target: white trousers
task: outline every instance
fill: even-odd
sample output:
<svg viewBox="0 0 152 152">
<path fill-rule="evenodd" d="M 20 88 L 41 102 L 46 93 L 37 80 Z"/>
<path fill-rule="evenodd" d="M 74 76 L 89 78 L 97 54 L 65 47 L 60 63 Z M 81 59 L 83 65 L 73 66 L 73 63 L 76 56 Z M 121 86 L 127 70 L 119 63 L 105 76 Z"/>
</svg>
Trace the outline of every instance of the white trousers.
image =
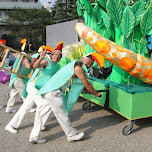
<svg viewBox="0 0 152 152">
<path fill-rule="evenodd" d="M 18 77 L 19 78 L 15 78 L 17 79 L 15 80 L 10 93 L 10 97 L 7 104 L 7 108 L 10 109 L 13 107 L 18 94 L 22 97 L 22 93 L 25 86 L 25 85 L 22 80 L 22 79 Z"/>
<path fill-rule="evenodd" d="M 27 90 L 28 94 L 25 100 L 24 101 L 24 102 L 20 108 L 9 123 L 9 124 L 15 128 L 18 128 L 22 121 L 26 113 L 28 113 L 32 108 L 35 104 L 36 104 L 38 108 L 42 106 L 43 104 L 42 100 L 43 100 L 41 96 L 39 95 L 34 95 L 39 91 L 35 88 L 35 84 L 34 82 L 30 82 L 27 86 Z M 46 116 L 47 117 L 48 117 L 46 114 L 44 118 L 42 117 L 43 118 L 42 125 L 43 126 L 44 126 L 47 120 Z M 48 114 L 49 116 L 51 112 L 48 112 Z M 37 115 L 36 113 L 36 118 L 34 119 L 37 119 Z"/>
<path fill-rule="evenodd" d="M 46 119 L 49 117 L 51 112 L 53 111 L 54 114 L 57 119 L 57 120 L 65 133 L 67 137 L 73 136 L 78 133 L 76 129 L 71 127 L 70 121 L 68 116 L 65 111 L 63 107 L 63 103 L 62 92 L 59 90 L 55 90 L 57 91 L 50 92 L 44 95 L 43 101 L 43 105 L 38 107 L 37 108 L 35 119 L 34 126 L 30 135 L 30 139 L 32 140 L 36 140 L 38 137 L 41 127 L 43 123 L 43 119 L 45 118 Z"/>
</svg>

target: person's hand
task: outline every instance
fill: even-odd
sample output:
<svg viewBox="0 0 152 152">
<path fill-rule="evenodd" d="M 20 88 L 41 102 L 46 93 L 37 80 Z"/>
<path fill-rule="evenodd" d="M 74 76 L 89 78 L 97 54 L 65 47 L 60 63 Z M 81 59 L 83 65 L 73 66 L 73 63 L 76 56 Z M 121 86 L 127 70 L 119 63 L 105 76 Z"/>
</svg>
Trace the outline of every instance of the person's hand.
<svg viewBox="0 0 152 152">
<path fill-rule="evenodd" d="M 34 62 L 38 59 L 36 58 L 32 58 L 32 64 L 34 64 Z"/>
<path fill-rule="evenodd" d="M 94 96 L 97 97 L 101 98 L 102 96 L 103 95 L 99 92 L 96 92 L 98 93 Z"/>
</svg>

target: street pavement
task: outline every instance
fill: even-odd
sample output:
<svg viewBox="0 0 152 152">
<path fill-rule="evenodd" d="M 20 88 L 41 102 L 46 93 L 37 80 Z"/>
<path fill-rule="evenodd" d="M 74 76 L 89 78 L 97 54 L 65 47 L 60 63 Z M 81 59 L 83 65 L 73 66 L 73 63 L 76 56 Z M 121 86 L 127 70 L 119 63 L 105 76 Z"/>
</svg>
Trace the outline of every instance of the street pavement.
<svg viewBox="0 0 152 152">
<path fill-rule="evenodd" d="M 28 141 L 31 130 L 33 126 L 34 117 L 35 113 L 27 113 L 21 125 L 18 130 L 20 131 L 16 134 L 12 134 L 4 129 L 7 124 L 15 114 L 10 114 L 5 112 L 6 105 L 7 101 L 5 97 L 5 93 L 9 92 L 8 84 L 3 84 L 5 85 L 0 84 L 0 105 L 5 105 L 5 107 L 0 110 L 0 152 L 152 152 L 152 118 L 148 118 L 136 120 L 131 134 L 126 136 L 122 135 L 122 129 L 124 125 L 128 122 L 128 120 L 115 112 L 108 108 L 104 108 L 97 105 L 91 104 L 90 110 L 83 110 L 82 106 L 86 99 L 80 98 L 78 100 L 69 116 L 71 121 L 72 126 L 76 128 L 80 132 L 84 132 L 85 134 L 84 138 L 80 141 L 74 142 L 72 143 L 67 141 L 66 137 L 63 131 L 57 121 L 53 115 L 51 122 L 50 120 L 46 125 L 46 131 L 41 132 L 40 135 L 41 138 L 46 138 L 48 143 L 42 144 L 37 144 L 33 145 Z M 21 102 L 16 102 L 14 108 L 19 109 Z"/>
</svg>

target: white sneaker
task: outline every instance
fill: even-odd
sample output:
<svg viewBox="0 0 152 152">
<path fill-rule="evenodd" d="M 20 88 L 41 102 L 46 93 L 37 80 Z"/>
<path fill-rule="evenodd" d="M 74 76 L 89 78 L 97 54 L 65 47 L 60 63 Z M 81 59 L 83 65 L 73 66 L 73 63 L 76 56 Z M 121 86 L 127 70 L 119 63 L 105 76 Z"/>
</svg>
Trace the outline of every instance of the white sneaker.
<svg viewBox="0 0 152 152">
<path fill-rule="evenodd" d="M 43 126 L 41 129 L 41 131 L 45 131 L 46 128 Z"/>
<path fill-rule="evenodd" d="M 33 108 L 28 112 L 32 113 L 36 111 L 37 110 Z"/>
<path fill-rule="evenodd" d="M 12 127 L 9 123 L 7 126 L 6 124 L 5 130 L 9 131 L 11 133 L 16 134 L 18 131 L 17 130 L 13 128 L 13 125 Z"/>
<path fill-rule="evenodd" d="M 15 109 L 12 109 L 6 108 L 5 112 L 10 113 L 14 113 L 18 110 Z"/>
<path fill-rule="evenodd" d="M 0 105 L 0 109 L 4 107 L 4 105 Z"/>
<path fill-rule="evenodd" d="M 21 97 L 19 101 L 21 103 L 23 103 L 23 99 Z"/>
<path fill-rule="evenodd" d="M 73 141 L 77 141 L 81 139 L 83 139 L 81 138 L 85 135 L 84 134 L 82 131 L 81 133 L 79 133 L 73 136 L 69 137 L 67 137 L 67 139 L 69 142 Z"/>
<path fill-rule="evenodd" d="M 29 142 L 33 144 L 37 144 L 46 143 L 47 142 L 46 139 L 43 139 L 39 138 L 35 140 L 29 139 Z"/>
<path fill-rule="evenodd" d="M 8 101 L 10 97 L 10 94 L 8 93 L 6 93 L 5 96 Z"/>
</svg>

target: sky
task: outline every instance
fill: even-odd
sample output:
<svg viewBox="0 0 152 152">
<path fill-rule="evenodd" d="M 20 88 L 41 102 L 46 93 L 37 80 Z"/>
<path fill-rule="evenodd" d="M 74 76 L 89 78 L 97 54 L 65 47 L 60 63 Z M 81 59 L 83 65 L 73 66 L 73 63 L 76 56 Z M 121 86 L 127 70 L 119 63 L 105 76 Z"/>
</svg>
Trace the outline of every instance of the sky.
<svg viewBox="0 0 152 152">
<path fill-rule="evenodd" d="M 43 5 L 49 1 L 47 0 L 40 0 L 41 4 Z M 54 1 L 56 0 L 51 0 L 51 3 L 54 4 L 55 2 Z"/>
</svg>

